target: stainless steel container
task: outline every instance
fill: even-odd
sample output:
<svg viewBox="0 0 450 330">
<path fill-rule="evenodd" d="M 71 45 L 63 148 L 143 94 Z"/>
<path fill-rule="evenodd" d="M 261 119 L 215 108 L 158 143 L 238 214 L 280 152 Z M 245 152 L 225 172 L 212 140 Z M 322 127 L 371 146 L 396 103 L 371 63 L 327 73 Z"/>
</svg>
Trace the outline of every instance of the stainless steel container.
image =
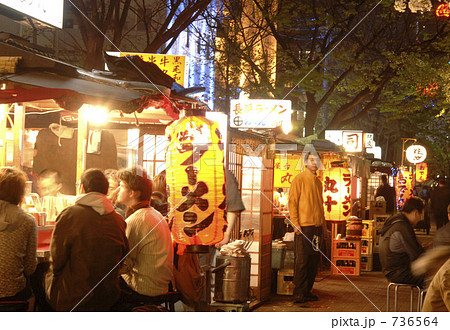
<svg viewBox="0 0 450 330">
<path fill-rule="evenodd" d="M 237 303 L 249 301 L 250 277 L 250 267 L 251 261 L 250 257 L 242 257 L 220 256 L 220 255 L 216 257 L 216 268 L 212 270 L 215 274 L 215 279 L 214 300 L 220 302 L 226 302 Z"/>
</svg>

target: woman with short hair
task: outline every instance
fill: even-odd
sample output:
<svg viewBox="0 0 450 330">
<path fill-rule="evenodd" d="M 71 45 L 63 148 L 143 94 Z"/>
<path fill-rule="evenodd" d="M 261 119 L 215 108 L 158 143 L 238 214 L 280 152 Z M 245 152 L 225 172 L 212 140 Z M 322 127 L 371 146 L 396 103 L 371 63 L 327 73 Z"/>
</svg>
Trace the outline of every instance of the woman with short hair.
<svg viewBox="0 0 450 330">
<path fill-rule="evenodd" d="M 35 219 L 31 215 L 26 213 L 20 206 L 25 194 L 25 185 L 27 178 L 25 173 L 19 169 L 4 167 L 0 169 L 0 301 L 25 301 L 30 298 L 32 294 L 31 290 L 27 284 L 27 279 L 35 270 L 37 262 L 36 256 L 37 242 L 37 232 Z"/>
</svg>

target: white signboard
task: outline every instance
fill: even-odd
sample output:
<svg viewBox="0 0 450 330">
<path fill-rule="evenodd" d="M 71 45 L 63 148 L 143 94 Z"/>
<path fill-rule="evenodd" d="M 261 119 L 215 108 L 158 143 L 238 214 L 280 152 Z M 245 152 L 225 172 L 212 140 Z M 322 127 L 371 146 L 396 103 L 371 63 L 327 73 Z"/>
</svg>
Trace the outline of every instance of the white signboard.
<svg viewBox="0 0 450 330">
<path fill-rule="evenodd" d="M 375 147 L 374 138 L 374 133 L 365 133 L 365 148 L 373 148 Z"/>
<path fill-rule="evenodd" d="M 427 154 L 426 148 L 420 145 L 412 145 L 406 149 L 406 157 L 409 162 L 414 163 L 414 164 L 423 162 L 426 158 Z"/>
<path fill-rule="evenodd" d="M 243 128 L 273 128 L 291 123 L 291 101 L 287 100 L 261 99 L 239 99 L 230 101 L 230 127 Z"/>
<path fill-rule="evenodd" d="M 343 131 L 342 135 L 343 147 L 346 152 L 362 152 L 363 148 L 363 135 L 362 131 Z"/>
<path fill-rule="evenodd" d="M 342 130 L 326 130 L 325 133 L 325 139 L 330 141 L 336 144 L 337 145 L 342 145 L 343 141 L 342 140 Z"/>
<path fill-rule="evenodd" d="M 62 29 L 63 23 L 63 14 L 64 0 L 0 0 L 0 4 L 4 5 L 31 17 L 48 24 Z"/>
</svg>

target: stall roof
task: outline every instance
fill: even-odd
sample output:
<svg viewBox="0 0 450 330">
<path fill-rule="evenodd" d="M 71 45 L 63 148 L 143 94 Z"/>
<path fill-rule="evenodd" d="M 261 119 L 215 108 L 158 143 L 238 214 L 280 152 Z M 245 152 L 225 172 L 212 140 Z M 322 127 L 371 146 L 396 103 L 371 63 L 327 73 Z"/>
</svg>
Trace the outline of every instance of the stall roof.
<svg viewBox="0 0 450 330">
<path fill-rule="evenodd" d="M 31 44 L 26 40 L 2 31 L 0 37 L 0 81 L 8 84 L 5 89 L 0 90 L 0 103 L 30 102 L 48 99 L 53 99 L 61 108 L 72 111 L 78 110 L 81 105 L 85 103 L 105 106 L 112 110 L 119 110 L 125 113 L 141 112 L 148 108 L 164 110 L 164 120 L 167 120 L 167 114 L 173 119 L 178 118 L 179 111 L 186 105 L 198 104 L 197 100 L 181 96 L 179 92 L 171 96 L 171 90 L 168 86 L 158 85 L 143 81 L 136 81 L 124 80 L 123 75 L 115 75 L 114 72 L 108 72 L 96 70 L 90 71 L 77 67 L 54 58 L 41 47 Z M 155 70 L 151 70 L 152 75 L 166 75 Z M 165 77 L 158 77 L 157 81 L 166 82 Z M 114 79 L 118 76 L 122 79 Z M 155 115 L 155 111 L 151 114 Z"/>
</svg>

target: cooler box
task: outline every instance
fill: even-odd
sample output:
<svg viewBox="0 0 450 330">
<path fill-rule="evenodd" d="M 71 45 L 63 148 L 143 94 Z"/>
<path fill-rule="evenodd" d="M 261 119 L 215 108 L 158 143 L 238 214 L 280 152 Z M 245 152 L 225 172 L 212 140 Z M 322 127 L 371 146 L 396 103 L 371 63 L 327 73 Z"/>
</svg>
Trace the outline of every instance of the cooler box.
<svg viewBox="0 0 450 330">
<path fill-rule="evenodd" d="M 271 268 L 274 269 L 280 269 L 284 268 L 284 261 L 286 253 L 286 246 L 285 244 L 274 241 L 272 243 L 272 251 Z"/>
<path fill-rule="evenodd" d="M 294 280 L 294 270 L 292 269 L 281 269 L 278 271 L 277 282 L 277 294 L 280 295 L 293 295 L 294 287 L 293 278 Z"/>
<path fill-rule="evenodd" d="M 332 243 L 332 257 L 335 258 L 357 258 L 359 259 L 361 251 L 360 250 L 360 241 L 352 240 L 333 240 Z"/>
</svg>

